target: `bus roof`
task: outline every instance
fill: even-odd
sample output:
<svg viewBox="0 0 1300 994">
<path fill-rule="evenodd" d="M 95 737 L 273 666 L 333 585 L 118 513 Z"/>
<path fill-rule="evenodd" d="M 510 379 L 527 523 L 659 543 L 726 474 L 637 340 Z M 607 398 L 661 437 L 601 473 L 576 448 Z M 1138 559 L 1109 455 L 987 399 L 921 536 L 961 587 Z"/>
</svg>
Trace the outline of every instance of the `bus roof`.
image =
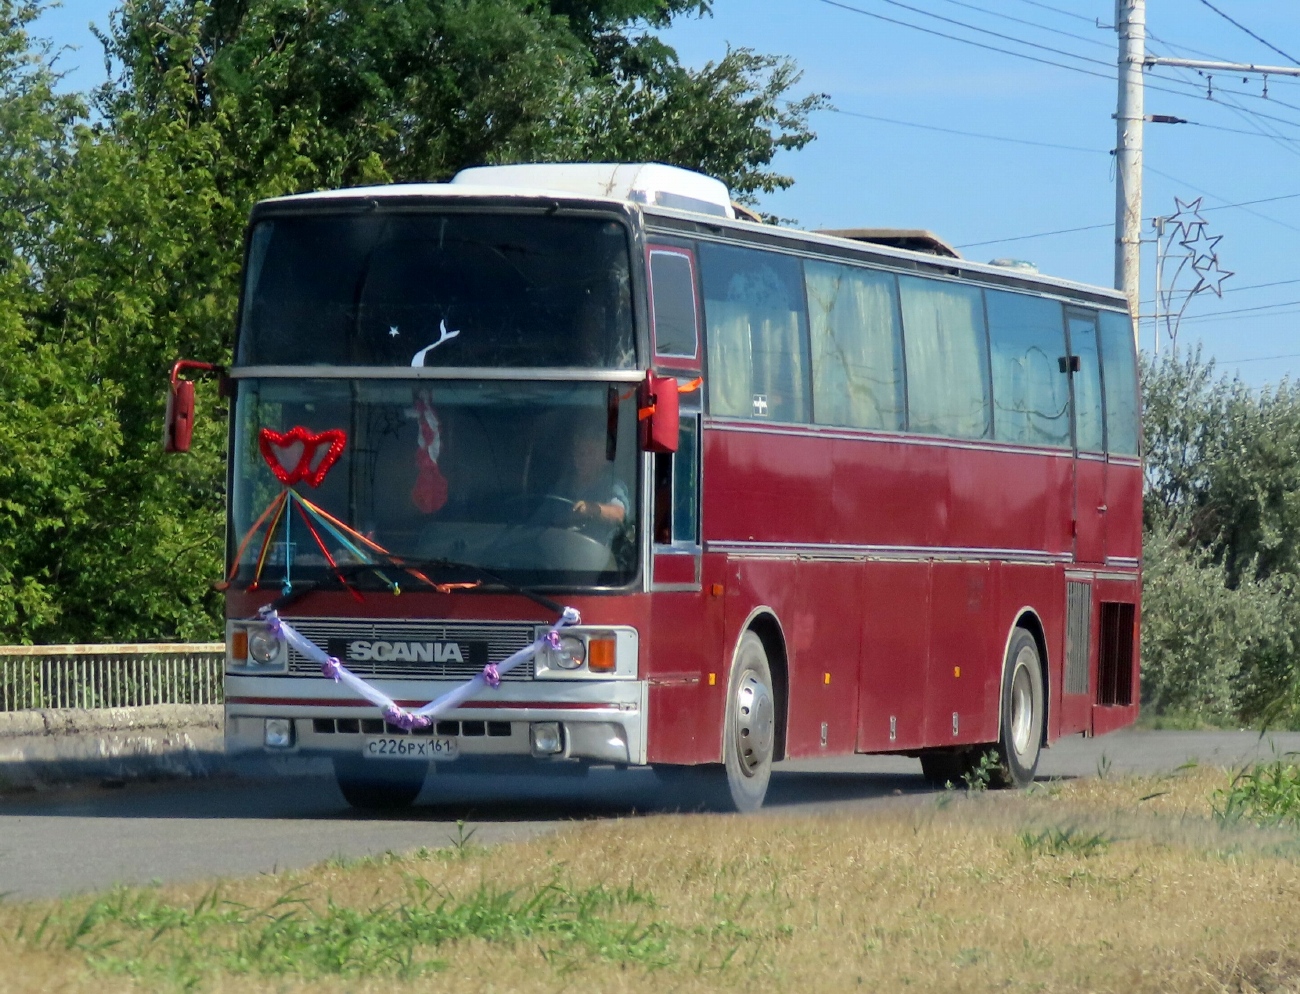
<svg viewBox="0 0 1300 994">
<path fill-rule="evenodd" d="M 808 231 L 751 221 L 733 210 L 726 186 L 716 179 L 679 168 L 658 164 L 569 163 L 479 167 L 462 170 L 450 183 L 418 183 L 357 187 L 284 196 L 260 202 L 259 208 L 337 201 L 506 199 L 568 201 L 577 204 L 605 204 L 625 210 L 630 206 L 647 214 L 713 234 L 721 229 L 734 230 L 747 241 L 770 239 L 785 246 L 853 248 L 853 256 L 904 261 L 920 269 L 934 270 L 994 283 L 1007 283 L 1010 276 L 1015 285 L 1083 296 L 1127 310 L 1127 301 L 1121 291 L 1058 277 L 1023 272 L 936 253 L 932 246 L 911 246 L 905 241 L 862 237 L 869 229 L 844 229 L 833 231 Z"/>
</svg>

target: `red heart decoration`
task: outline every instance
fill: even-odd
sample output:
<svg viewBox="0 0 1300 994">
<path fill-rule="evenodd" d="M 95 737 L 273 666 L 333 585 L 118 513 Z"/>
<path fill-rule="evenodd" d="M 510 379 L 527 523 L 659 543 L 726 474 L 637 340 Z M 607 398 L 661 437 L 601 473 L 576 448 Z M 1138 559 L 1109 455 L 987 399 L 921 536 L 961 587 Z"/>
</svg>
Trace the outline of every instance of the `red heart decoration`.
<svg viewBox="0 0 1300 994">
<path fill-rule="evenodd" d="M 302 480 L 314 488 L 318 487 L 344 450 L 347 440 L 346 433 L 340 429 L 331 429 L 315 434 L 302 426 L 295 426 L 283 434 L 268 428 L 259 430 L 259 447 L 264 459 L 277 479 L 287 486 Z M 297 459 L 293 459 L 293 450 L 301 446 Z M 327 446 L 318 461 L 317 456 L 323 446 Z M 289 455 L 288 459 L 282 459 L 281 455 Z"/>
</svg>

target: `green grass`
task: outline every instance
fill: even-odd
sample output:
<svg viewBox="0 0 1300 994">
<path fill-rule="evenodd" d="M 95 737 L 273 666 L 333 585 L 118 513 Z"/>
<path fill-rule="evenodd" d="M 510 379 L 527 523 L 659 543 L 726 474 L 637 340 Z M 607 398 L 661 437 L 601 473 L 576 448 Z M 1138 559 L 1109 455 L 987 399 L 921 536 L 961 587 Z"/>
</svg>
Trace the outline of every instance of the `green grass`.
<svg viewBox="0 0 1300 994">
<path fill-rule="evenodd" d="M 1073 856 L 1088 857 L 1106 852 L 1117 839 L 1104 832 L 1089 832 L 1073 826 L 1061 827 L 1050 827 L 1037 831 L 1027 829 L 1020 832 L 1017 837 L 1025 852 L 1031 856 Z"/>
<path fill-rule="evenodd" d="M 36 949 L 81 952 L 95 968 L 187 990 L 202 986 L 205 978 L 220 974 L 309 977 L 326 975 L 414 977 L 446 966 L 435 954 L 444 945 L 468 938 L 500 944 L 539 942 L 555 957 L 575 953 L 585 960 L 601 960 L 653 970 L 668 964 L 666 926 L 640 918 L 655 907 L 653 896 L 632 886 L 614 889 L 599 885 L 574 890 L 555 881 L 526 890 L 504 890 L 485 884 L 460 899 L 441 891 L 422 877 L 409 875 L 404 893 L 367 910 L 344 906 L 327 899 L 321 907 L 300 898 L 298 888 L 290 888 L 267 906 L 254 909 L 223 898 L 215 888 L 190 907 L 172 904 L 147 891 L 117 890 L 67 917 L 56 911 L 21 925 L 15 939 Z"/>
<path fill-rule="evenodd" d="M 1215 815 L 1222 822 L 1245 820 L 1260 826 L 1286 826 L 1300 828 L 1300 765 L 1283 759 L 1255 764 L 1239 771 L 1228 786 L 1215 792 L 1212 801 Z"/>
</svg>

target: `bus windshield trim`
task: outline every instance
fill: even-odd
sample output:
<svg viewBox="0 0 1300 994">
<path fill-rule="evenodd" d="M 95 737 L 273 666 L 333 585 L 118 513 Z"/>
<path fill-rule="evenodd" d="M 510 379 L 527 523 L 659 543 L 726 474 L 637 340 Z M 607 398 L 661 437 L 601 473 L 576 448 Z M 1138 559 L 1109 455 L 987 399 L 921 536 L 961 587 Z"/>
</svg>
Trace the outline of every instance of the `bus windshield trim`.
<svg viewBox="0 0 1300 994">
<path fill-rule="evenodd" d="M 229 376 L 233 379 L 368 379 L 511 380 L 577 382 L 618 382 L 639 383 L 647 377 L 644 369 L 615 369 L 531 367 L 421 367 L 277 365 L 230 367 Z"/>
</svg>

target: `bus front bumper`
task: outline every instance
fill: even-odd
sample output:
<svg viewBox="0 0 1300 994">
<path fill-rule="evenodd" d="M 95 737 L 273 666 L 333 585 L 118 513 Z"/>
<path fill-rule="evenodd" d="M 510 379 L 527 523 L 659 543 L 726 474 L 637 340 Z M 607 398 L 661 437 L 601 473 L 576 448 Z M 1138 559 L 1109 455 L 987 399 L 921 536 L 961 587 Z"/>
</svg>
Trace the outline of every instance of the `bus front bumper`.
<svg viewBox="0 0 1300 994">
<path fill-rule="evenodd" d="M 332 693 L 337 686 L 313 683 L 313 694 L 323 691 L 329 696 L 302 696 L 302 680 L 260 677 L 236 681 L 256 686 L 229 687 L 225 709 L 225 744 L 227 754 L 334 756 L 367 755 L 378 760 L 381 754 L 452 762 L 463 757 L 532 757 L 542 760 L 581 760 L 599 763 L 638 765 L 646 763 L 646 682 L 633 680 L 550 683 L 539 681 L 502 686 L 493 699 L 475 700 L 439 716 L 433 727 L 409 732 L 385 723 L 374 706 Z M 419 689 L 425 701 L 435 698 L 447 688 L 429 684 Z M 391 695 L 407 708 L 421 706 L 400 693 Z"/>
</svg>

